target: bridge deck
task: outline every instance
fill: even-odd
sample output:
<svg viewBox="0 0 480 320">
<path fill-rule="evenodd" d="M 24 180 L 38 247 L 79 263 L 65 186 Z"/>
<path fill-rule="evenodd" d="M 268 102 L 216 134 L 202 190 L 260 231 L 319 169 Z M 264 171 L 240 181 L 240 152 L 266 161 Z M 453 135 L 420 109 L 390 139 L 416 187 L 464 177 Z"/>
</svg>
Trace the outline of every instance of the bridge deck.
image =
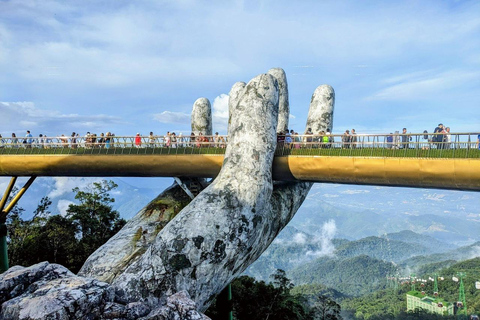
<svg viewBox="0 0 480 320">
<path fill-rule="evenodd" d="M 396 186 L 425 187 L 467 190 L 480 190 L 480 152 L 475 151 L 470 158 L 451 157 L 447 158 L 415 158 L 390 154 L 382 156 L 359 156 L 354 153 L 368 152 L 364 150 L 349 150 L 349 155 L 326 156 L 311 154 L 319 151 L 307 151 L 312 155 L 290 155 L 276 156 L 273 165 L 273 176 L 274 180 L 289 181 L 300 180 L 305 181 Z M 110 177 L 116 176 L 165 177 L 179 176 L 192 177 L 215 177 L 220 171 L 223 161 L 223 154 L 174 154 L 171 149 L 169 154 L 150 154 L 145 150 L 137 151 L 140 153 L 106 154 L 99 152 L 95 154 L 69 154 L 67 149 L 55 154 L 13 154 L 0 156 L 0 176 L 87 176 Z M 403 150 L 404 155 L 418 150 Z M 452 156 L 454 150 L 443 150 L 445 156 L 445 151 L 452 151 Z M 394 152 L 399 150 L 383 150 Z"/>
</svg>

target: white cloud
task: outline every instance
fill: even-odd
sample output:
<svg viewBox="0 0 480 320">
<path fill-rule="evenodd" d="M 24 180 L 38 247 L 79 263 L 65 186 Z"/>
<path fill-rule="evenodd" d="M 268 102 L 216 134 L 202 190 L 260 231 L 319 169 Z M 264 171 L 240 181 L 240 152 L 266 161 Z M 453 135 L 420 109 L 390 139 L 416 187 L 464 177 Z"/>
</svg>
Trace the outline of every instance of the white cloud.
<svg viewBox="0 0 480 320">
<path fill-rule="evenodd" d="M 480 246 L 473 246 L 471 251 L 469 259 L 471 259 L 475 258 L 480 257 Z"/>
<path fill-rule="evenodd" d="M 54 183 L 55 181 L 54 188 L 49 192 L 48 197 L 53 199 L 64 195 L 71 192 L 73 188 L 79 187 L 80 189 L 84 189 L 89 186 L 94 182 L 98 181 L 98 178 L 89 178 L 81 177 L 83 178 L 61 177 L 53 177 Z"/>
<path fill-rule="evenodd" d="M 212 109 L 213 131 L 226 131 L 228 126 L 228 122 L 229 114 L 228 108 L 229 96 L 226 94 L 221 94 L 213 99 Z M 161 123 L 172 124 L 172 123 L 185 125 L 186 124 L 190 125 L 191 119 L 191 114 L 180 112 L 168 111 L 164 111 L 153 115 L 153 119 Z"/>
<path fill-rule="evenodd" d="M 320 237 L 318 237 L 314 240 L 320 242 L 321 246 L 321 250 L 315 251 L 308 251 L 306 254 L 310 256 L 320 257 L 321 256 L 330 256 L 334 255 L 335 248 L 332 241 L 335 236 L 337 230 L 335 221 L 332 219 L 323 224 L 321 233 Z"/>
<path fill-rule="evenodd" d="M 0 118 L 0 125 L 6 134 L 8 131 L 28 130 L 32 130 L 32 134 L 37 135 L 33 130 L 41 130 L 43 134 L 47 134 L 52 136 L 73 131 L 87 130 L 91 131 L 98 130 L 103 130 L 108 131 L 108 127 L 114 124 L 122 123 L 118 117 L 101 114 L 86 115 L 72 114 L 64 114 L 55 110 L 46 110 L 37 108 L 33 102 L 0 102 L 0 112 L 2 115 Z"/>
<path fill-rule="evenodd" d="M 60 215 L 65 216 L 66 216 L 67 210 L 68 209 L 70 204 L 74 204 L 74 202 L 67 200 L 62 199 L 58 201 L 57 206 L 58 211 Z"/>
<path fill-rule="evenodd" d="M 350 195 L 357 194 L 370 193 L 370 191 L 368 190 L 363 189 L 359 189 L 357 190 L 347 190 L 339 192 L 339 193 L 344 194 Z"/>
<path fill-rule="evenodd" d="M 302 245 L 306 243 L 307 239 L 306 235 L 302 233 L 297 233 L 293 236 L 292 241 L 293 242 L 297 244 L 301 244 Z"/>
<path fill-rule="evenodd" d="M 180 112 L 164 111 L 160 113 L 158 113 L 153 115 L 154 120 L 158 121 L 158 122 L 170 124 L 172 123 L 181 124 L 190 123 L 191 121 L 191 115 L 186 113 Z"/>
<path fill-rule="evenodd" d="M 444 199 L 446 195 L 444 194 L 439 194 L 435 193 L 433 194 L 428 194 L 425 198 L 425 200 L 440 201 L 444 201 L 447 199 Z"/>
<path fill-rule="evenodd" d="M 321 196 L 325 198 L 337 198 L 340 196 L 337 194 L 322 194 Z"/>
<path fill-rule="evenodd" d="M 221 131 L 226 132 L 228 127 L 229 111 L 228 102 L 229 104 L 229 95 L 225 94 L 221 94 L 214 99 L 212 107 L 212 115 L 213 119 L 214 131 Z"/>
<path fill-rule="evenodd" d="M 429 99 L 433 95 L 440 95 L 451 94 L 451 90 L 464 86 L 469 83 L 480 81 L 480 73 L 464 70 L 453 70 L 434 74 L 429 71 L 422 71 L 411 74 L 401 75 L 391 78 L 385 79 L 384 83 L 392 83 L 392 85 L 385 88 L 374 94 L 370 99 L 375 100 L 408 100 Z"/>
</svg>

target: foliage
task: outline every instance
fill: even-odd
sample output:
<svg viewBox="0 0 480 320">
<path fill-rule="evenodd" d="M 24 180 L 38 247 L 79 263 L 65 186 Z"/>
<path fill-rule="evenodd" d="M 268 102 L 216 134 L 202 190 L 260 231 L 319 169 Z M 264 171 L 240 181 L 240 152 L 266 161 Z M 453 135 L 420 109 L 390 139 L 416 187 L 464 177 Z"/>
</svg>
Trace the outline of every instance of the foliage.
<svg viewBox="0 0 480 320">
<path fill-rule="evenodd" d="M 7 222 L 9 241 L 8 245 L 9 253 L 10 265 L 22 265 L 26 266 L 46 260 L 64 265 L 70 268 L 74 267 L 74 258 L 73 254 L 76 249 L 77 240 L 75 237 L 76 229 L 73 223 L 65 217 L 59 216 L 49 216 L 50 213 L 48 209 L 51 204 L 49 197 L 44 197 L 41 200 L 31 220 L 22 220 L 19 213 L 23 211 L 20 207 L 9 214 Z"/>
<path fill-rule="evenodd" d="M 448 259 L 450 260 L 445 260 L 443 261 L 426 264 L 419 267 L 415 273 L 423 275 L 432 274 L 442 269 L 447 268 L 456 263 L 457 263 L 457 261 Z"/>
<path fill-rule="evenodd" d="M 321 284 L 313 283 L 315 284 L 304 284 L 293 287 L 290 293 L 294 295 L 301 295 L 307 298 L 309 305 L 313 305 L 315 302 L 318 296 L 325 296 L 330 298 L 338 302 L 339 302 L 349 297 L 344 294 L 334 289 Z"/>
<path fill-rule="evenodd" d="M 422 311 L 410 312 L 406 312 L 406 300 L 405 295 L 411 288 L 409 284 L 405 284 L 396 291 L 392 289 L 379 291 L 359 297 L 343 300 L 341 304 L 343 311 L 347 319 L 368 319 L 372 320 L 381 319 L 455 319 L 452 317 L 443 317 L 436 315 L 428 314 Z M 437 271 L 438 275 L 444 277 L 445 280 L 438 282 L 439 296 L 449 302 L 454 302 L 458 300 L 459 296 L 459 283 L 451 280 L 453 276 L 460 272 L 465 272 L 466 276 L 464 279 L 466 302 L 467 302 L 468 314 L 478 314 L 480 311 L 480 290 L 475 289 L 475 281 L 480 281 L 480 258 L 476 258 L 467 260 L 454 264 L 449 267 Z M 429 295 L 433 295 L 433 281 L 428 281 L 422 289 Z M 433 274 L 417 274 L 418 277 L 423 278 L 433 277 Z"/>
<path fill-rule="evenodd" d="M 118 186 L 112 181 L 103 180 L 100 182 L 95 182 L 84 192 L 77 187 L 72 190 L 76 193 L 75 197 L 81 204 L 70 204 L 67 210 L 67 216 L 74 224 L 77 227 L 79 239 L 79 245 L 77 254 L 81 255 L 81 260 L 85 260 L 93 252 L 121 229 L 125 223 L 125 220 L 121 219 L 118 212 L 112 209 L 111 203 L 115 201 L 110 195 L 109 192 Z"/>
<path fill-rule="evenodd" d="M 8 252 L 11 265 L 19 265 L 28 266 L 43 261 L 62 264 L 73 272 L 78 271 L 88 256 L 118 231 L 126 223 L 109 204 L 114 201 L 108 193 L 117 186 L 112 182 L 103 181 L 99 183 L 94 183 L 89 190 L 85 191 L 76 188 L 72 190 L 77 193 L 75 197 L 81 203 L 77 205 L 70 205 L 66 216 L 56 215 L 50 215 L 49 207 L 52 203 L 48 197 L 42 198 L 31 220 L 23 220 L 21 216 L 23 209 L 16 206 L 9 215 L 7 220 L 8 236 Z"/>
<path fill-rule="evenodd" d="M 427 255 L 421 255 L 410 258 L 405 260 L 400 263 L 400 266 L 404 267 L 415 268 L 428 264 L 439 263 L 446 261 L 446 256 L 450 260 L 460 261 L 469 259 L 474 256 L 478 256 L 478 249 L 480 246 L 480 240 L 474 243 L 467 246 L 460 247 L 443 253 L 438 253 Z M 462 225 L 457 224 L 456 228 L 457 227 L 466 230 L 466 228 Z"/>
<path fill-rule="evenodd" d="M 386 282 L 385 280 L 387 275 L 396 273 L 397 267 L 391 263 L 382 261 L 365 255 L 355 257 L 346 259 L 324 258 L 320 258 L 312 262 L 300 266 L 288 273 L 296 284 L 307 284 L 319 283 L 330 287 L 347 295 L 362 295 L 380 289 L 385 288 Z"/>
<path fill-rule="evenodd" d="M 335 301 L 329 297 L 322 295 L 317 296 L 317 300 L 314 304 L 312 309 L 310 313 L 312 315 L 312 319 L 319 320 L 333 320 L 341 318 L 340 317 L 341 306 Z"/>
<path fill-rule="evenodd" d="M 336 256 L 347 258 L 350 257 L 355 257 L 361 255 L 367 255 L 373 258 L 388 261 L 393 261 L 397 262 L 410 257 L 413 255 L 425 254 L 430 253 L 430 250 L 418 244 L 411 243 L 407 243 L 400 241 L 381 238 L 372 236 L 355 241 L 352 241 L 336 248 Z"/>
<path fill-rule="evenodd" d="M 242 276 L 236 279 L 232 283 L 233 307 L 233 314 L 235 319 L 240 320 L 273 319 L 277 320 L 288 319 L 303 319 L 307 320 L 314 319 L 341 319 L 339 316 L 340 307 L 331 299 L 327 297 L 319 297 L 314 308 L 309 307 L 305 298 L 301 295 L 295 295 L 290 293 L 293 286 L 283 270 L 277 270 L 271 277 L 274 283 L 267 283 L 263 281 L 258 281 L 248 276 Z M 217 300 L 212 303 L 206 314 L 213 319 L 220 319 L 220 307 L 218 296 Z M 319 311 L 324 311 L 325 317 L 317 317 Z"/>
</svg>

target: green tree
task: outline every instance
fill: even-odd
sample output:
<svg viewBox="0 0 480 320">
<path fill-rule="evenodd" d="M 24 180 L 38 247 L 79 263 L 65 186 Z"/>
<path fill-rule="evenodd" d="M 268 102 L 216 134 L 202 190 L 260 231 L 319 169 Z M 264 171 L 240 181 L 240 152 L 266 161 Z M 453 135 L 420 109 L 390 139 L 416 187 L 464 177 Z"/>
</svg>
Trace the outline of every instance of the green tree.
<svg viewBox="0 0 480 320">
<path fill-rule="evenodd" d="M 117 211 L 113 210 L 111 205 L 114 201 L 109 192 L 118 186 L 111 181 L 95 182 L 85 190 L 74 189 L 75 197 L 80 203 L 70 205 L 66 216 L 56 215 L 50 215 L 49 207 L 52 203 L 48 197 L 42 198 L 34 212 L 32 220 L 24 220 L 20 217 L 24 210 L 16 205 L 7 218 L 8 238 L 8 245 L 10 265 L 19 265 L 28 266 L 43 261 L 47 261 L 61 264 L 76 273 L 80 269 L 87 257 L 112 236 L 125 224 L 125 220 L 121 219 Z"/>
<path fill-rule="evenodd" d="M 339 320 L 343 318 L 340 315 L 341 308 L 339 304 L 332 299 L 327 296 L 323 295 L 317 295 L 317 301 L 315 302 L 311 312 L 313 319 L 318 320 Z"/>
<path fill-rule="evenodd" d="M 24 254 L 22 247 L 28 234 L 25 229 L 26 225 L 21 216 L 25 210 L 23 208 L 19 207 L 17 203 L 12 209 L 8 215 L 6 220 L 7 230 L 7 235 L 8 255 L 10 267 L 16 264 L 21 264 L 17 261 L 21 261 Z M 9 203 L 18 192 L 18 188 L 14 187 L 9 198 L 8 197 L 7 203 Z"/>
<path fill-rule="evenodd" d="M 115 234 L 125 225 L 126 221 L 120 218 L 119 213 L 113 209 L 111 204 L 116 200 L 110 196 L 110 192 L 118 186 L 112 181 L 103 180 L 100 182 L 95 182 L 84 190 L 81 190 L 77 187 L 72 190 L 76 193 L 75 198 L 80 204 L 70 204 L 67 210 L 67 218 L 71 220 L 77 229 L 77 236 L 79 239 L 79 248 L 77 259 L 82 264 L 88 256 Z"/>
<path fill-rule="evenodd" d="M 72 271 L 77 272 L 83 263 L 84 261 L 78 258 L 76 252 L 79 245 L 79 241 L 75 236 L 77 228 L 73 222 L 69 219 L 60 215 L 55 215 L 50 217 L 42 228 L 41 233 L 42 244 L 45 252 L 41 261 L 45 260 L 63 265 Z"/>
<path fill-rule="evenodd" d="M 50 216 L 49 208 L 52 203 L 48 197 L 41 198 L 41 200 L 31 220 L 23 220 L 20 215 L 23 209 L 19 208 L 13 210 L 9 217 L 9 256 L 11 265 L 19 265 L 28 266 L 43 261 L 47 261 L 61 264 L 74 271 L 79 268 L 78 263 L 75 258 L 78 245 L 78 241 L 75 236 L 77 229 L 71 220 L 58 215 Z"/>
<path fill-rule="evenodd" d="M 233 309 L 234 318 L 238 320 L 263 320 L 270 319 L 281 320 L 285 319 L 296 320 L 307 320 L 311 319 L 306 301 L 301 295 L 291 295 L 289 291 L 294 286 L 282 270 L 278 270 L 271 276 L 276 284 L 268 284 L 263 281 L 258 281 L 248 276 L 242 276 L 236 279 L 232 283 Z M 222 307 L 217 305 L 218 301 L 214 301 L 206 313 L 210 317 L 215 320 L 217 319 L 221 320 L 219 316 L 219 309 Z"/>
</svg>

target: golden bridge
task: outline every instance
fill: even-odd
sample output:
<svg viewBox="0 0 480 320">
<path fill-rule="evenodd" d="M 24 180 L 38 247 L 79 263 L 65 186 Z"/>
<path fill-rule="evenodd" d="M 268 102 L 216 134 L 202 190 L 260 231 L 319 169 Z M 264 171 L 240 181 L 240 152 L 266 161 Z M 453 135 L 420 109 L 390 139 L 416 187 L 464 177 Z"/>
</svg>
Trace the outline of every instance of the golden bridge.
<svg viewBox="0 0 480 320">
<path fill-rule="evenodd" d="M 445 135 L 439 135 L 441 142 L 436 142 L 436 135 L 423 134 L 357 135 L 348 139 L 340 135 L 331 135 L 327 138 L 311 135 L 297 135 L 278 143 L 272 170 L 274 180 L 378 185 L 453 189 L 464 190 L 480 190 L 480 152 L 478 144 L 478 133 L 452 133 L 447 140 Z M 113 177 L 117 176 L 211 178 L 215 177 L 222 167 L 223 157 L 228 140 L 228 136 L 176 137 L 109 137 L 108 142 L 104 139 L 52 137 L 3 139 L 0 148 L 0 176 L 73 176 Z"/>
<path fill-rule="evenodd" d="M 321 136 L 309 135 L 279 136 L 272 168 L 273 179 L 279 181 L 304 181 L 319 182 L 454 189 L 480 191 L 480 166 L 479 133 L 443 134 L 435 135 L 423 134 L 367 135 L 343 136 L 337 135 Z M 126 176 L 149 177 L 175 177 L 180 186 L 193 198 L 185 181 L 201 178 L 213 178 L 220 172 L 228 140 L 227 136 L 175 137 L 153 136 L 137 137 L 50 137 L 0 138 L 0 176 L 12 177 L 0 202 L 0 273 L 8 269 L 5 218 L 33 182 L 37 176 L 92 176 L 105 177 Z M 29 176 L 29 180 L 7 204 L 16 181 L 19 176 Z"/>
</svg>

